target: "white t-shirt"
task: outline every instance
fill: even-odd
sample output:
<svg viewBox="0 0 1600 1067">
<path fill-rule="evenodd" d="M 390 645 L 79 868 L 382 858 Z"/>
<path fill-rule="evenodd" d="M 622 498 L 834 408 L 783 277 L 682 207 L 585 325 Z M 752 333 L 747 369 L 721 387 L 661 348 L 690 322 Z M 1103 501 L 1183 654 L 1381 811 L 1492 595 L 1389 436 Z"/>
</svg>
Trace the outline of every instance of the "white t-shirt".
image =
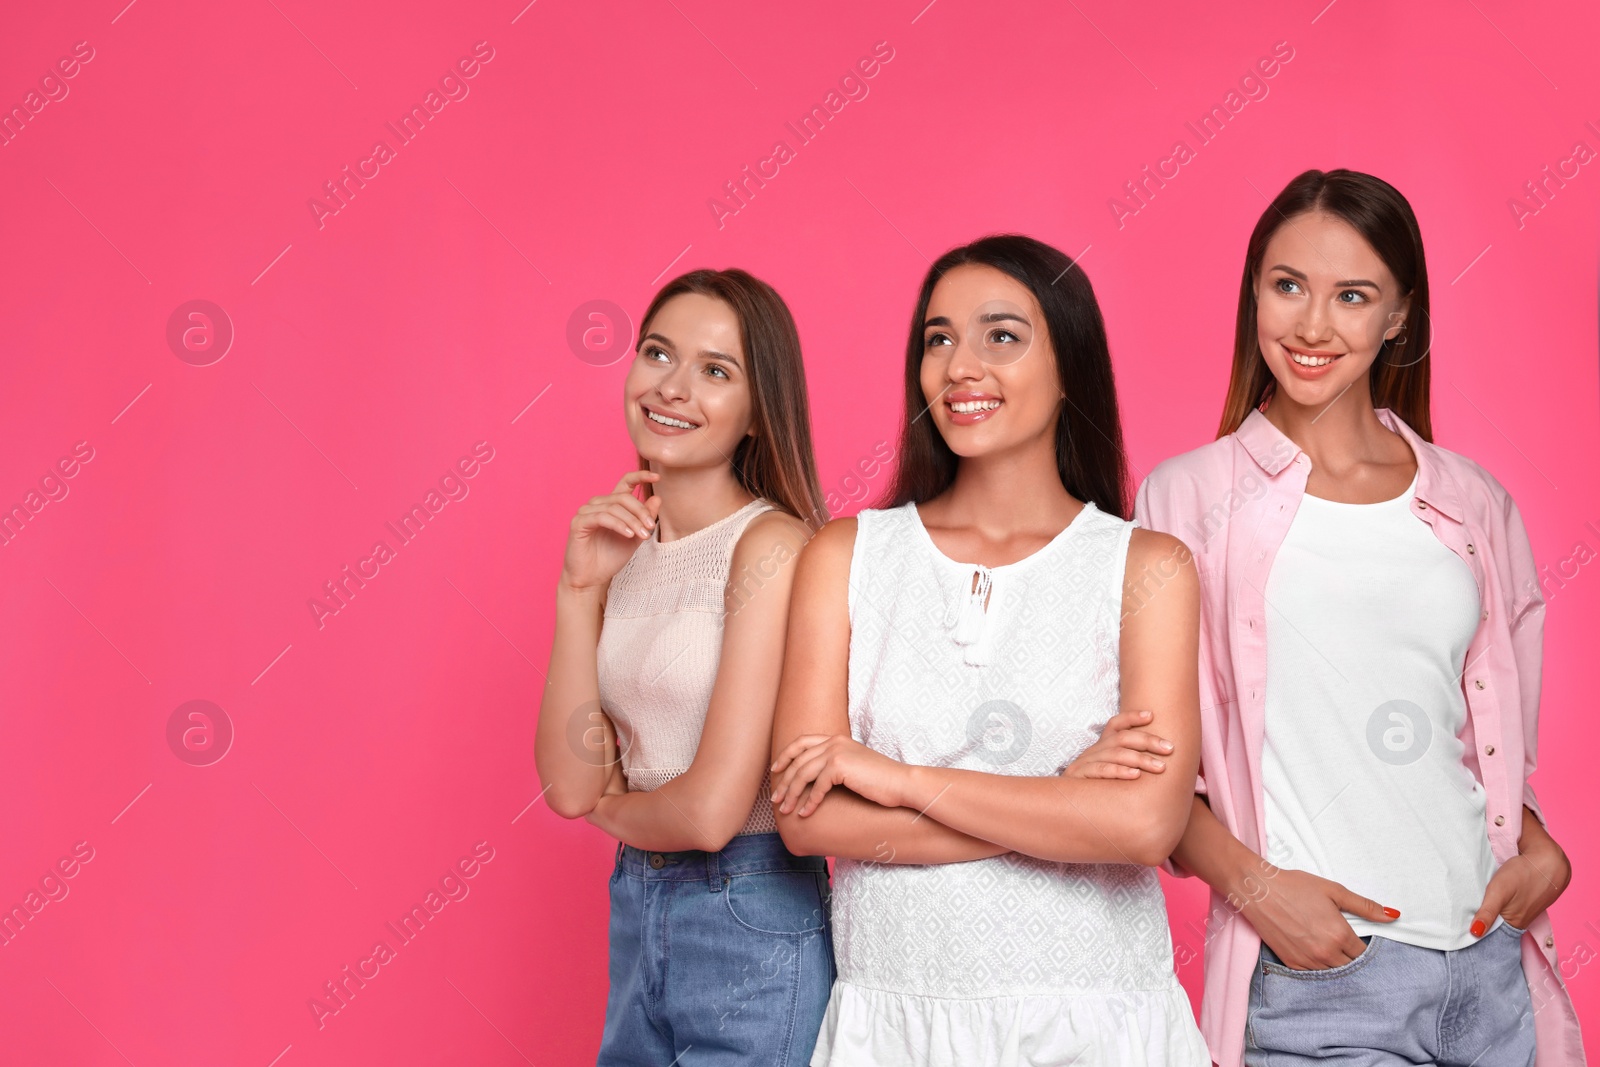
<svg viewBox="0 0 1600 1067">
<path fill-rule="evenodd" d="M 1416 479 L 1401 497 L 1373 504 L 1346 504 L 1305 494 L 1275 560 L 1265 590 L 1268 649 L 1262 772 L 1268 857 L 1276 866 L 1313 872 L 1402 913 L 1394 923 L 1378 924 L 1347 915 L 1357 935 L 1375 934 L 1432 949 L 1457 949 L 1475 941 L 1468 929 L 1496 865 L 1487 840 L 1484 790 L 1462 759 L 1466 705 L 1460 682 L 1467 648 L 1479 622 L 1480 597 L 1469 567 L 1409 512 Z"/>
</svg>

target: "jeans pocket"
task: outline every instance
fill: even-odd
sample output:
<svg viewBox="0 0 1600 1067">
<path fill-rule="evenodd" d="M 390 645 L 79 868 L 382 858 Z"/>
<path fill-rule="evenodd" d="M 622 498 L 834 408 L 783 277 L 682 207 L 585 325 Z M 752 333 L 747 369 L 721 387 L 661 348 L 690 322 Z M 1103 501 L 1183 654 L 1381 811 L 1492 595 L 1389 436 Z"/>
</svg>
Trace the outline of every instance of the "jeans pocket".
<svg viewBox="0 0 1600 1067">
<path fill-rule="evenodd" d="M 1384 939 L 1373 934 L 1367 940 L 1366 947 L 1359 956 L 1341 965 L 1332 968 L 1304 970 L 1291 969 L 1277 960 L 1275 953 L 1273 959 L 1268 959 L 1263 955 L 1262 968 L 1265 973 L 1305 981 L 1331 980 L 1346 977 L 1364 968 L 1376 955 Z"/>
<path fill-rule="evenodd" d="M 1519 939 L 1527 932 L 1527 928 L 1518 928 L 1514 926 L 1508 921 L 1503 921 L 1498 928 L 1503 931 L 1514 936 Z"/>
<path fill-rule="evenodd" d="M 753 932 L 770 935 L 796 936 L 820 932 L 828 926 L 828 906 L 819 893 L 816 875 L 808 871 L 777 871 L 728 876 L 722 896 L 733 919 L 741 926 Z"/>
</svg>

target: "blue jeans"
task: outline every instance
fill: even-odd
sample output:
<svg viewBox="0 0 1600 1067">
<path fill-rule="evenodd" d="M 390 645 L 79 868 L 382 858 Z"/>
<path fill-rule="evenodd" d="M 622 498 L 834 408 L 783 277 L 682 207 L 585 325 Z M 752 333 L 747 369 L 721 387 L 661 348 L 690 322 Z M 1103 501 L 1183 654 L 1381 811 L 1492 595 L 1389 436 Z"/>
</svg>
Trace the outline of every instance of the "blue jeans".
<svg viewBox="0 0 1600 1067">
<path fill-rule="evenodd" d="M 735 836 L 721 852 L 688 851 L 653 853 L 621 845 L 610 884 L 610 984 L 599 1067 L 694 1067 L 807 1064 L 817 1038 L 835 974 L 832 946 L 828 874 L 824 857 L 798 857 L 788 852 L 776 832 Z"/>
<path fill-rule="evenodd" d="M 1529 988 L 1522 968 L 1520 943 L 1523 931 L 1502 922 L 1476 942 L 1455 951 L 1426 949 L 1379 936 L 1362 937 L 1368 946 L 1358 958 L 1326 970 L 1291 970 L 1263 943 L 1251 985 L 1244 1057 L 1246 1067 L 1294 1067 L 1314 1063 L 1336 1063 L 1343 1067 L 1387 1067 L 1391 1065 L 1436 1064 L 1447 1067 L 1530 1067 L 1534 1060 L 1534 1018 Z"/>
</svg>

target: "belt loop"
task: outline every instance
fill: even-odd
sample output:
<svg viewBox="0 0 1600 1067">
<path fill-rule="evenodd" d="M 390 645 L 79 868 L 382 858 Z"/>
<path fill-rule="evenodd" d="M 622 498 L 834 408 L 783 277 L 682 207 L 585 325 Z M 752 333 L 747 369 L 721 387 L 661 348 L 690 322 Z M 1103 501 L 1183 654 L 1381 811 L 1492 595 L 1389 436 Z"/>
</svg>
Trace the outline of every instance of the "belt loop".
<svg viewBox="0 0 1600 1067">
<path fill-rule="evenodd" d="M 623 842 L 618 840 L 615 858 L 616 863 L 620 864 L 623 856 L 624 848 L 625 847 Z"/>
<path fill-rule="evenodd" d="M 722 890 L 722 880 L 720 872 L 720 852 L 716 851 L 706 852 L 706 866 L 709 890 L 714 893 Z"/>
</svg>

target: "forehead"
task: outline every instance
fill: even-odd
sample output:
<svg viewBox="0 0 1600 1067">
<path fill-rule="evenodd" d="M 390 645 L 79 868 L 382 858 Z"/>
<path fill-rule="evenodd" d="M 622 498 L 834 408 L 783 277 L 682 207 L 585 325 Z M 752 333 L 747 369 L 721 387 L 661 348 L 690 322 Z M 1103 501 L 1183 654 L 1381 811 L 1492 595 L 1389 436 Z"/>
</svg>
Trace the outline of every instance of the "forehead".
<svg viewBox="0 0 1600 1067">
<path fill-rule="evenodd" d="M 1387 287 L 1392 278 L 1382 259 L 1362 235 L 1351 225 L 1338 217 L 1320 212 L 1311 212 L 1289 217 L 1268 240 L 1261 267 L 1265 271 L 1279 265 L 1289 266 L 1313 279 L 1369 279 Z"/>
<path fill-rule="evenodd" d="M 1037 301 L 1028 287 L 1005 272 L 986 265 L 964 264 L 945 273 L 936 284 L 930 296 L 927 316 L 931 318 L 940 316 L 953 317 L 952 313 L 974 310 L 979 305 L 990 301 L 1001 300 L 1014 305 L 1036 320 L 1040 313 Z"/>
<path fill-rule="evenodd" d="M 737 354 L 741 351 L 739 319 L 732 307 L 719 298 L 698 293 L 682 293 L 671 298 L 661 306 L 646 327 L 646 332 L 663 335 L 676 346 L 689 350 L 710 348 L 729 354 Z"/>
</svg>

